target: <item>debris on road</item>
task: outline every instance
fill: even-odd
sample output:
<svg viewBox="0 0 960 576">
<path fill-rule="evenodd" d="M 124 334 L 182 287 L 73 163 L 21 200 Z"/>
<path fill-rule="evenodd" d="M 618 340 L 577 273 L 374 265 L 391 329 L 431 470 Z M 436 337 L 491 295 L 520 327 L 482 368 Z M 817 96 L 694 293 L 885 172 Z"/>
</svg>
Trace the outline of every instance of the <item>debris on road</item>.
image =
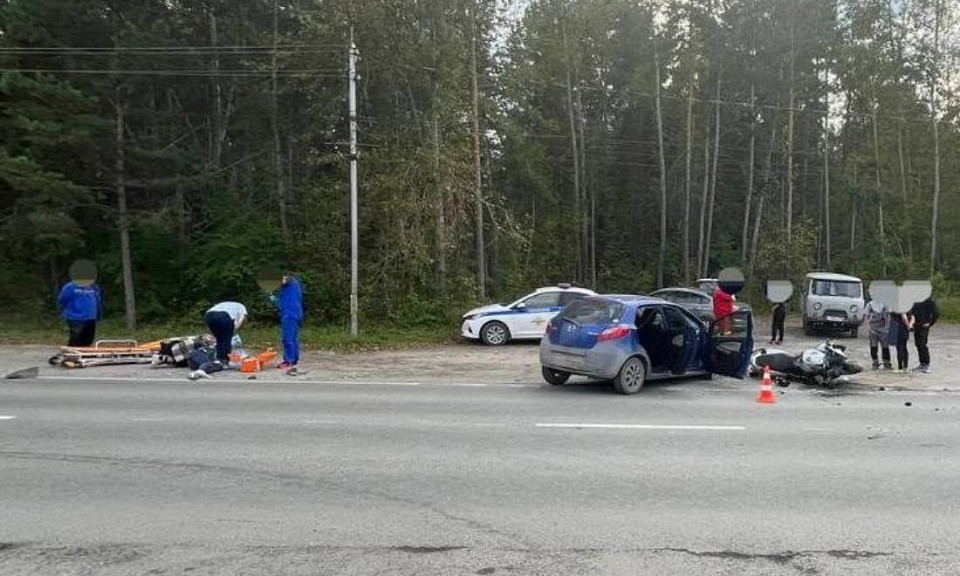
<svg viewBox="0 0 960 576">
<path fill-rule="evenodd" d="M 32 379 L 37 377 L 39 373 L 39 367 L 31 367 L 12 372 L 3 377 L 6 379 Z"/>
</svg>

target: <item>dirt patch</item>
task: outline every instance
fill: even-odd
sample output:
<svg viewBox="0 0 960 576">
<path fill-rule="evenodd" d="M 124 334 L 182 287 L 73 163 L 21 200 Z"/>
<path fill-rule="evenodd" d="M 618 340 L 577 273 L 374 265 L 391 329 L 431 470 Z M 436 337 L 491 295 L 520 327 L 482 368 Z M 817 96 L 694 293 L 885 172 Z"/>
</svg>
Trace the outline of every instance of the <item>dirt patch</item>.
<svg viewBox="0 0 960 576">
<path fill-rule="evenodd" d="M 538 343 L 515 343 L 495 348 L 473 343 L 452 343 L 408 350 L 347 353 L 311 351 L 304 354 L 299 376 L 290 378 L 271 366 L 257 374 L 257 382 L 284 381 L 345 381 L 447 383 L 498 383 L 541 384 Z M 847 346 L 851 359 L 865 367 L 864 372 L 851 378 L 844 388 L 863 390 L 960 390 L 960 325 L 937 325 L 931 333 L 930 344 L 934 368 L 934 374 L 897 374 L 890 371 L 871 371 L 867 338 L 834 338 Z M 57 350 L 48 346 L 29 345 L 25 346 L 0 346 L 0 377 L 13 371 L 38 365 L 40 376 L 186 379 L 188 370 L 164 366 L 134 365 L 93 367 L 73 370 L 48 366 L 47 359 Z M 789 326 L 784 344 L 776 347 L 795 352 L 814 346 L 829 336 L 805 337 L 799 326 Z M 767 347 L 769 321 L 760 318 L 756 338 L 758 347 Z M 230 372 L 214 376 L 226 379 L 247 378 L 245 374 Z M 916 365 L 916 351 L 911 342 L 911 365 Z"/>
</svg>

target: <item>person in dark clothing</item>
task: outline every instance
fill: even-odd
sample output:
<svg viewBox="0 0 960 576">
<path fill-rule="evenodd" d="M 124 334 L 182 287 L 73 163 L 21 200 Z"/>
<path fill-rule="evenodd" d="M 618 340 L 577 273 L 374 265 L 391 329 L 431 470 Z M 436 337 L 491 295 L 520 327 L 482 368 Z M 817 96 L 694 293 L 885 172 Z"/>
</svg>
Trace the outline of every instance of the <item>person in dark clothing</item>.
<svg viewBox="0 0 960 576">
<path fill-rule="evenodd" d="M 229 356 L 232 349 L 232 342 L 234 333 L 245 321 L 247 314 L 247 308 L 238 302 L 227 301 L 216 304 L 205 313 L 205 322 L 216 339 L 217 361 L 225 365 L 229 363 Z"/>
<path fill-rule="evenodd" d="M 279 364 L 277 368 L 286 370 L 296 367 L 299 361 L 299 332 L 303 317 L 302 288 L 297 278 L 288 272 L 282 275 L 281 285 L 276 296 L 270 294 L 270 300 L 278 309 L 281 325 L 281 338 L 283 346 L 283 362 Z"/>
<path fill-rule="evenodd" d="M 784 328 L 786 313 L 786 307 L 784 302 L 780 302 L 775 305 L 773 310 L 772 333 L 770 344 L 782 344 L 784 333 Z"/>
<path fill-rule="evenodd" d="M 67 323 L 69 328 L 68 346 L 88 347 L 94 343 L 97 322 L 102 318 L 103 307 L 101 290 L 95 281 L 79 281 L 73 280 L 63 285 L 57 300 L 62 316 Z"/>
<path fill-rule="evenodd" d="M 915 303 L 909 312 L 912 317 L 915 344 L 919 358 L 919 365 L 913 370 L 926 373 L 932 373 L 930 354 L 928 344 L 929 329 L 939 320 L 939 308 L 933 299 L 930 297 L 923 301 Z"/>
<path fill-rule="evenodd" d="M 909 352 L 908 347 L 911 319 L 907 314 L 899 313 L 890 313 L 890 325 L 888 333 L 888 339 L 895 344 L 897 355 L 897 372 L 903 372 L 908 368 Z"/>
</svg>

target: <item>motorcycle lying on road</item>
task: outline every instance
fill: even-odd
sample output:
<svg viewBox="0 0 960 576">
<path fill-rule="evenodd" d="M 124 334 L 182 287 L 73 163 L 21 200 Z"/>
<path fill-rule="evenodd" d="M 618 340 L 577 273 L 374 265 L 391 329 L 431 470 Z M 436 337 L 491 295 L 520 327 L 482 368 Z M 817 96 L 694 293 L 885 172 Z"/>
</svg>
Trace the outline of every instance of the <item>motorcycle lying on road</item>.
<svg viewBox="0 0 960 576">
<path fill-rule="evenodd" d="M 779 384 L 785 385 L 791 380 L 811 385 L 833 388 L 842 382 L 842 377 L 862 372 L 862 367 L 848 360 L 845 346 L 827 340 L 814 348 L 808 349 L 799 354 L 794 354 L 778 349 L 756 349 L 751 357 L 750 370 L 752 375 L 762 374 L 765 366 L 769 366 L 773 377 Z"/>
</svg>

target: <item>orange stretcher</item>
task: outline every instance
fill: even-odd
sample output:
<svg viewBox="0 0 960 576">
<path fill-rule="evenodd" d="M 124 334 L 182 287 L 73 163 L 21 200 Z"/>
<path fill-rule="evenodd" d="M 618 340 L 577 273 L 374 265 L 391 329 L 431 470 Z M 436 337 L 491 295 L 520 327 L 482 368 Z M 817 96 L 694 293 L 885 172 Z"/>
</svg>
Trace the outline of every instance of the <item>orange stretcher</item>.
<svg viewBox="0 0 960 576">
<path fill-rule="evenodd" d="M 91 347 L 77 347 L 65 346 L 61 348 L 59 353 L 48 359 L 50 365 L 68 368 L 82 368 L 92 366 L 126 364 L 146 364 L 151 363 L 153 356 L 160 348 L 160 341 L 139 344 L 134 340 L 99 340 Z"/>
</svg>

